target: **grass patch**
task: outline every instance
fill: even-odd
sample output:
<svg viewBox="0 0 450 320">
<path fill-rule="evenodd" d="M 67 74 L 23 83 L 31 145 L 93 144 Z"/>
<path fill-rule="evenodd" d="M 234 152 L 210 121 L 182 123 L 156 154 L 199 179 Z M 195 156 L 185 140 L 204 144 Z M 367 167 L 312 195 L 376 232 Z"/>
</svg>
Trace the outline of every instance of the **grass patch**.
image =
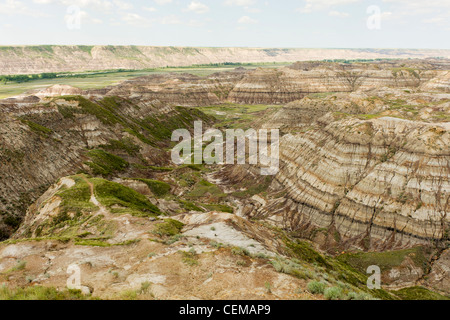
<svg viewBox="0 0 450 320">
<path fill-rule="evenodd" d="M 395 294 L 403 300 L 450 300 L 450 298 L 429 290 L 423 287 L 417 286 L 415 287 L 405 288 L 397 291 L 393 291 L 394 295 Z"/>
<path fill-rule="evenodd" d="M 119 123 L 123 123 L 122 119 L 121 119 L 116 115 L 109 110 L 81 96 L 61 96 L 54 99 L 62 99 L 69 102 L 74 101 L 78 102 L 78 104 L 81 109 L 80 111 L 74 110 L 70 112 L 76 113 L 74 112 L 80 113 L 89 114 L 94 116 L 104 124 L 107 125 L 113 125 Z"/>
<path fill-rule="evenodd" d="M 75 185 L 70 188 L 62 188 L 56 195 L 60 197 L 62 200 L 60 207 L 61 209 L 60 213 L 54 217 L 51 223 L 54 227 L 71 219 L 68 213 L 75 213 L 75 217 L 79 217 L 86 212 L 91 211 L 97 208 L 95 205 L 90 202 L 91 193 L 90 188 L 86 181 L 82 178 L 77 176 L 72 176 L 71 179 L 75 181 Z"/>
<path fill-rule="evenodd" d="M 316 281 L 310 281 L 307 286 L 307 289 L 310 293 L 315 294 L 324 294 L 326 288 L 326 284 L 322 282 Z"/>
<path fill-rule="evenodd" d="M 54 131 L 41 125 L 30 120 L 22 119 L 21 118 L 21 122 L 25 124 L 34 132 L 38 134 L 43 137 L 48 138 L 53 132 Z"/>
<path fill-rule="evenodd" d="M 371 252 L 351 253 L 340 255 L 337 259 L 346 263 L 363 273 L 366 273 L 368 266 L 375 265 L 379 266 L 382 272 L 386 272 L 393 268 L 398 266 L 408 257 L 412 259 L 416 266 L 421 267 L 425 272 L 428 268 L 429 264 L 423 247 L 417 247 L 409 249 L 383 252 Z"/>
<path fill-rule="evenodd" d="M 95 239 L 76 239 L 75 241 L 75 245 L 85 246 L 100 247 L 122 246 L 126 246 L 138 243 L 141 240 L 139 239 L 130 240 L 119 243 L 112 244 L 107 242 L 103 240 Z"/>
<path fill-rule="evenodd" d="M 232 195 L 238 198 L 242 198 L 244 199 L 249 198 L 255 195 L 260 194 L 266 191 L 269 187 L 273 180 L 273 176 L 266 176 L 263 181 L 259 183 L 254 183 L 248 186 L 242 186 L 246 188 L 246 190 L 242 191 L 233 192 Z"/>
<path fill-rule="evenodd" d="M 106 152 L 102 150 L 91 150 L 86 154 L 91 158 L 92 162 L 85 162 L 92 170 L 93 174 L 98 175 L 106 176 L 116 172 L 120 172 L 125 170 L 129 166 L 128 162 L 119 157 Z"/>
<path fill-rule="evenodd" d="M 194 188 L 185 197 L 192 198 L 211 197 L 217 199 L 223 198 L 226 197 L 226 196 L 218 186 L 207 181 L 203 179 L 195 184 Z"/>
<path fill-rule="evenodd" d="M 179 251 L 182 256 L 182 262 L 190 266 L 195 266 L 199 265 L 198 256 L 194 249 L 191 249 L 191 250 L 187 252 L 185 251 Z"/>
<path fill-rule="evenodd" d="M 167 236 L 172 237 L 178 235 L 181 231 L 184 226 L 184 224 L 176 220 L 172 219 L 167 219 L 162 223 L 158 224 L 153 232 L 161 236 Z"/>
<path fill-rule="evenodd" d="M 231 249 L 231 253 L 234 255 L 243 256 L 250 256 L 250 252 L 247 249 L 239 247 L 234 247 Z"/>
<path fill-rule="evenodd" d="M 133 140 L 129 137 L 125 137 L 120 140 L 113 140 L 115 139 L 110 140 L 108 145 L 102 145 L 101 148 L 108 150 L 119 151 L 123 151 L 132 156 L 134 156 L 138 154 L 141 148 L 138 145 L 134 144 Z"/>
<path fill-rule="evenodd" d="M 82 294 L 80 290 L 66 290 L 60 291 L 55 288 L 51 287 L 34 286 L 30 287 L 22 288 L 17 288 L 11 289 L 4 286 L 0 288 L 0 300 L 86 300 L 90 299 L 90 296 L 86 296 Z"/>
<path fill-rule="evenodd" d="M 183 209 L 190 211 L 203 212 L 204 212 L 204 210 L 196 205 L 192 202 L 181 200 L 179 200 L 180 203 Z"/>
<path fill-rule="evenodd" d="M 343 298 L 343 294 L 342 289 L 341 289 L 338 287 L 330 287 L 326 289 L 325 288 L 324 295 L 327 300 L 339 300 Z"/>
<path fill-rule="evenodd" d="M 231 207 L 227 205 L 219 204 L 204 204 L 203 206 L 209 210 L 211 211 L 215 211 L 229 213 L 234 213 L 234 209 Z"/>
<path fill-rule="evenodd" d="M 155 196 L 159 197 L 163 197 L 169 193 L 171 189 L 171 186 L 167 183 L 155 180 L 143 179 L 134 179 L 134 180 L 142 182 L 146 184 Z"/>
<path fill-rule="evenodd" d="M 130 214 L 134 216 L 146 217 L 153 216 L 157 216 L 161 214 L 161 212 L 159 208 L 151 203 L 145 196 L 132 189 L 117 183 L 97 178 L 91 180 L 94 184 L 95 195 L 99 202 L 100 202 L 107 207 L 114 213 L 125 214 Z"/>
</svg>

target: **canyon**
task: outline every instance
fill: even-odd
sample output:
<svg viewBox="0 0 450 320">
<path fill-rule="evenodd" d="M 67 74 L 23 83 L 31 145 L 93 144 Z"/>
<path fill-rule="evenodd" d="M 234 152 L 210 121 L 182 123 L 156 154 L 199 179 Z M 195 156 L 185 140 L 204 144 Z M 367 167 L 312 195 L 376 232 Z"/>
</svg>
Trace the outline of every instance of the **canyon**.
<svg viewBox="0 0 450 320">
<path fill-rule="evenodd" d="M 82 292 L 101 298 L 221 299 L 323 299 L 324 295 L 312 293 L 307 287 L 310 281 L 321 281 L 342 291 L 342 298 L 402 299 L 415 292 L 431 297 L 447 298 L 450 294 L 449 237 L 450 221 L 450 64 L 448 59 L 399 59 L 348 63 L 301 61 L 279 68 L 236 69 L 204 76 L 164 73 L 135 78 L 106 88 L 84 90 L 64 85 L 58 85 L 0 101 L 1 162 L 0 203 L 0 281 L 12 287 L 26 287 L 31 284 L 65 288 L 68 266 L 75 264 L 81 268 L 83 276 Z M 280 171 L 274 176 L 260 176 L 258 167 L 247 165 L 174 165 L 170 160 L 172 130 L 183 128 L 193 131 L 193 121 L 203 121 L 205 128 L 280 129 Z M 371 52 L 356 50 L 336 52 L 324 50 L 319 53 L 358 58 L 400 57 L 445 56 L 444 52 Z M 249 48 L 248 61 L 297 61 L 294 49 L 271 54 Z M 367 269 L 370 265 L 381 265 L 383 287 L 380 291 L 366 289 Z M 202 49 L 185 59 L 185 63 L 215 63 L 221 60 L 204 62 L 209 50 Z M 120 65 L 104 58 L 106 48 L 95 47 L 90 50 L 109 63 L 102 68 L 114 68 Z M 56 71 L 38 64 L 30 68 L 24 57 L 24 69 L 39 72 Z M 217 48 L 229 63 L 234 55 L 243 53 Z M 134 61 L 119 67 L 130 68 L 155 67 Z M 175 48 L 167 63 L 180 66 Z M 78 69 L 99 69 L 72 63 Z M 76 54 L 91 67 L 85 54 Z M 52 47 L 52 55 L 65 48 Z M 68 71 L 62 62 L 57 71 Z M 9 73 L 2 63 L 0 71 Z"/>
<path fill-rule="evenodd" d="M 29 74 L 52 72 L 67 72 L 117 69 L 139 69 L 197 65 L 223 63 L 289 62 L 332 59 L 405 59 L 450 58 L 450 50 L 424 49 L 313 49 L 278 48 L 239 48 L 177 47 L 125 46 L 70 46 L 43 45 L 39 46 L 0 46 L 0 75 Z"/>
</svg>

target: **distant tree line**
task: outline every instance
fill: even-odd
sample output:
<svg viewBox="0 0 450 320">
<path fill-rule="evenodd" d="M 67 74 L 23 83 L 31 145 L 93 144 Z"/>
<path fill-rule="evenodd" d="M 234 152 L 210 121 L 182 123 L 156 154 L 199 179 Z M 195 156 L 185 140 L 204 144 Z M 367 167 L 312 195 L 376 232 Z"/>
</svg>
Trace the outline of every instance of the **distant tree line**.
<svg viewBox="0 0 450 320">
<path fill-rule="evenodd" d="M 11 75 L 0 75 L 0 83 L 5 84 L 9 82 L 20 83 L 43 79 L 68 78 L 84 78 L 95 75 L 115 73 L 119 73 L 126 72 L 135 71 L 137 70 L 121 69 L 116 70 L 94 71 L 79 73 L 47 73 L 33 74 Z"/>
<path fill-rule="evenodd" d="M 385 58 L 377 58 L 375 59 L 350 59 L 352 60 L 344 59 L 329 59 L 323 60 L 326 62 L 339 63 L 346 64 L 359 63 L 363 63 L 379 61 L 388 61 L 393 59 Z"/>
<path fill-rule="evenodd" d="M 40 79 L 52 79 L 57 77 L 57 73 L 40 73 L 42 74 L 21 75 L 1 75 L 0 78 L 0 82 L 5 84 L 9 82 L 21 83 Z"/>
</svg>

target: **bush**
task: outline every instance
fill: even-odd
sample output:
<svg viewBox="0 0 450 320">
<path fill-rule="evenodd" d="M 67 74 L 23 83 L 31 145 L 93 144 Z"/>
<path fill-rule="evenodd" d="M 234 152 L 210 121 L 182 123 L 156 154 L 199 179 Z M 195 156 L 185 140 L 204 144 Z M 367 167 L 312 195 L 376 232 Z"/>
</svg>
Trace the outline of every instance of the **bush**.
<svg viewBox="0 0 450 320">
<path fill-rule="evenodd" d="M 239 247 L 233 247 L 231 251 L 232 254 L 234 255 L 245 256 L 249 256 L 250 254 L 250 253 L 247 249 Z"/>
<path fill-rule="evenodd" d="M 171 219 L 167 219 L 162 223 L 157 225 L 155 231 L 153 232 L 161 236 L 168 236 L 172 237 L 178 235 L 181 231 L 184 225 L 184 224 L 176 220 Z"/>
<path fill-rule="evenodd" d="M 183 251 L 180 251 L 182 258 L 183 263 L 184 263 L 190 266 L 194 266 L 199 265 L 198 256 L 195 250 L 192 248 L 191 250 L 187 252 Z"/>
<path fill-rule="evenodd" d="M 307 288 L 310 293 L 315 294 L 324 294 L 326 286 L 326 284 L 322 282 L 315 281 L 311 281 L 310 283 L 309 281 Z"/>
<path fill-rule="evenodd" d="M 324 295 L 327 300 L 338 300 L 342 298 L 342 291 L 340 288 L 336 287 L 329 287 L 324 291 Z"/>
</svg>

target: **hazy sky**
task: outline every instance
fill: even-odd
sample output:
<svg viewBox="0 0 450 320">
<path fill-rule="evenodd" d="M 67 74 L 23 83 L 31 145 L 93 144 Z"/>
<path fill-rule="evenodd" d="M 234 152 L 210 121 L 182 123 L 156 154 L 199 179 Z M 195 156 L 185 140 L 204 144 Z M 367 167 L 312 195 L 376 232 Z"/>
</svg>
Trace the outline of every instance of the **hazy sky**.
<svg viewBox="0 0 450 320">
<path fill-rule="evenodd" d="M 0 0 L 0 45 L 35 44 L 105 44 L 128 45 L 276 47 L 342 48 L 441 48 L 450 49 L 450 0 L 200 0 L 196 1 L 188 0 Z"/>
</svg>

